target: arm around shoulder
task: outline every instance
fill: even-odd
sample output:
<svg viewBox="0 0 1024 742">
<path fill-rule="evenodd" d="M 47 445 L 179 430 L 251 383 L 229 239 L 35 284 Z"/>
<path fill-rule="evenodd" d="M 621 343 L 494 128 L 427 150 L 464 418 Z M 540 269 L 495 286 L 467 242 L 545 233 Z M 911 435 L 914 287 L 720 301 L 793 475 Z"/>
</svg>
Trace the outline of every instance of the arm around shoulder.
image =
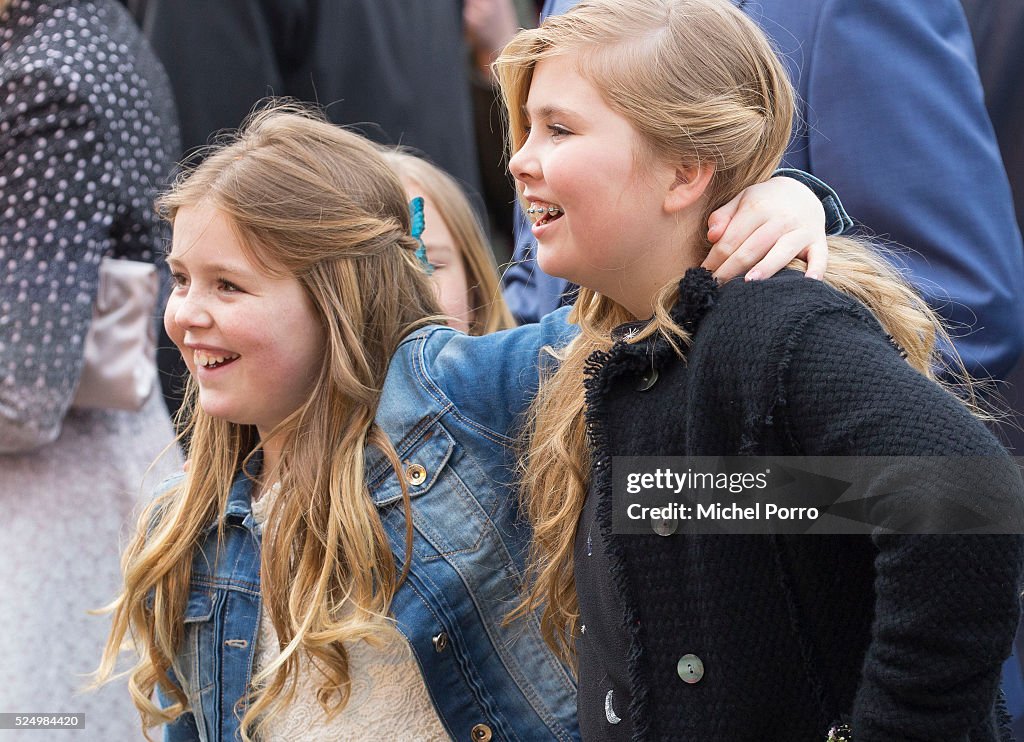
<svg viewBox="0 0 1024 742">
<path fill-rule="evenodd" d="M 430 338 L 425 351 L 425 383 L 448 400 L 457 414 L 501 436 L 511 437 L 517 424 L 536 394 L 542 373 L 556 361 L 544 348 L 562 349 L 576 334 L 578 328 L 568 322 L 569 306 L 547 314 L 540 322 L 482 336 L 475 337 L 443 330 Z"/>
</svg>

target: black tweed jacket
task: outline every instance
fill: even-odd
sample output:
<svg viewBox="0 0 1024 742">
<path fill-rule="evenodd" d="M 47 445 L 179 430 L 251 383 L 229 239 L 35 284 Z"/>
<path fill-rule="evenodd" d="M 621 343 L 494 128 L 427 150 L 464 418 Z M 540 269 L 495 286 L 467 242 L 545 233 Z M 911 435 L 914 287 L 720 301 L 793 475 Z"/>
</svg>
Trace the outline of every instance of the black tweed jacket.
<svg viewBox="0 0 1024 742">
<path fill-rule="evenodd" d="M 611 457 L 617 455 L 1006 455 L 1000 444 L 954 398 L 911 368 L 865 307 L 821 283 L 789 271 L 762 283 L 731 282 L 719 290 L 706 270 L 693 270 L 683 279 L 674 317 L 695 336 L 683 360 L 662 339 L 616 346 L 592 356 L 586 385 L 598 522 L 611 560 L 612 581 L 624 610 L 634 739 L 742 742 L 761 740 L 823 742 L 834 721 L 848 721 L 858 742 L 913 740 L 943 742 L 1007 739 L 998 689 L 1001 662 L 1008 656 L 1018 619 L 1024 538 L 1017 536 L 627 536 L 611 534 Z M 688 653 L 702 658 L 705 673 L 699 683 L 683 683 L 677 673 L 677 660 Z M 654 366 L 660 374 L 653 388 L 639 392 L 637 380 Z"/>
</svg>

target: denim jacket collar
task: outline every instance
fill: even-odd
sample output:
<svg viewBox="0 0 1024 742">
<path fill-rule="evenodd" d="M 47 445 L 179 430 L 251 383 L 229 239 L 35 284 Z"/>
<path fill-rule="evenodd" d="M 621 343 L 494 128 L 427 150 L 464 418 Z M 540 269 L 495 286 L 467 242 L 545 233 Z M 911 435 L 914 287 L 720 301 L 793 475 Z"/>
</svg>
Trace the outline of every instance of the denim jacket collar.
<svg viewBox="0 0 1024 742">
<path fill-rule="evenodd" d="M 254 484 L 262 468 L 262 455 L 261 451 L 255 451 L 242 469 L 236 474 L 229 492 L 223 515 L 225 522 L 238 523 L 249 528 L 255 526 L 252 514 L 252 497 Z M 207 525 L 206 532 L 216 529 L 221 519 L 216 519 Z"/>
</svg>

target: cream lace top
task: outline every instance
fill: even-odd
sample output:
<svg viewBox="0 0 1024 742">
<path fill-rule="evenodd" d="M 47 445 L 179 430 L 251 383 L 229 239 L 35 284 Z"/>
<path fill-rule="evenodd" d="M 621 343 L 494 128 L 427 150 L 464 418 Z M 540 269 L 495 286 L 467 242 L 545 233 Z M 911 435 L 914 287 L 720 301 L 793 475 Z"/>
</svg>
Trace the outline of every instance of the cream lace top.
<svg viewBox="0 0 1024 742">
<path fill-rule="evenodd" d="M 349 656 L 351 679 L 351 696 L 342 712 L 329 721 L 316 699 L 317 673 L 311 666 L 300 677 L 294 701 L 281 713 L 269 719 L 261 738 L 262 742 L 296 742 L 310 740 L 402 739 L 418 742 L 441 742 L 449 739 L 430 699 L 419 668 L 404 637 L 397 630 L 383 648 L 376 648 L 362 641 L 346 646 Z M 276 632 L 267 612 L 262 611 L 255 654 L 254 674 L 271 663 L 280 653 Z M 253 504 L 253 514 L 261 530 L 272 499 L 280 489 L 276 485 Z"/>
</svg>

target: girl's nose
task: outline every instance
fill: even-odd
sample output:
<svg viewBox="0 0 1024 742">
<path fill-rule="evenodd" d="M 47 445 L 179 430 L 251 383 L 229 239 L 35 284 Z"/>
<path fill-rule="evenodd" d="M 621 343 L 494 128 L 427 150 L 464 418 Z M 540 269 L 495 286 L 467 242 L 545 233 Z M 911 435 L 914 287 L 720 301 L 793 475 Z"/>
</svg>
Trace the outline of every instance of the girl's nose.
<svg viewBox="0 0 1024 742">
<path fill-rule="evenodd" d="M 532 136 L 528 136 L 521 147 L 511 156 L 508 167 L 511 175 L 519 182 L 525 184 L 537 180 L 540 175 L 539 161 L 535 154 Z"/>
<path fill-rule="evenodd" d="M 209 326 L 211 322 L 211 316 L 200 296 L 194 290 L 189 290 L 182 296 L 176 296 L 172 294 L 168 301 L 168 314 L 172 317 L 175 324 L 183 329 Z"/>
</svg>

